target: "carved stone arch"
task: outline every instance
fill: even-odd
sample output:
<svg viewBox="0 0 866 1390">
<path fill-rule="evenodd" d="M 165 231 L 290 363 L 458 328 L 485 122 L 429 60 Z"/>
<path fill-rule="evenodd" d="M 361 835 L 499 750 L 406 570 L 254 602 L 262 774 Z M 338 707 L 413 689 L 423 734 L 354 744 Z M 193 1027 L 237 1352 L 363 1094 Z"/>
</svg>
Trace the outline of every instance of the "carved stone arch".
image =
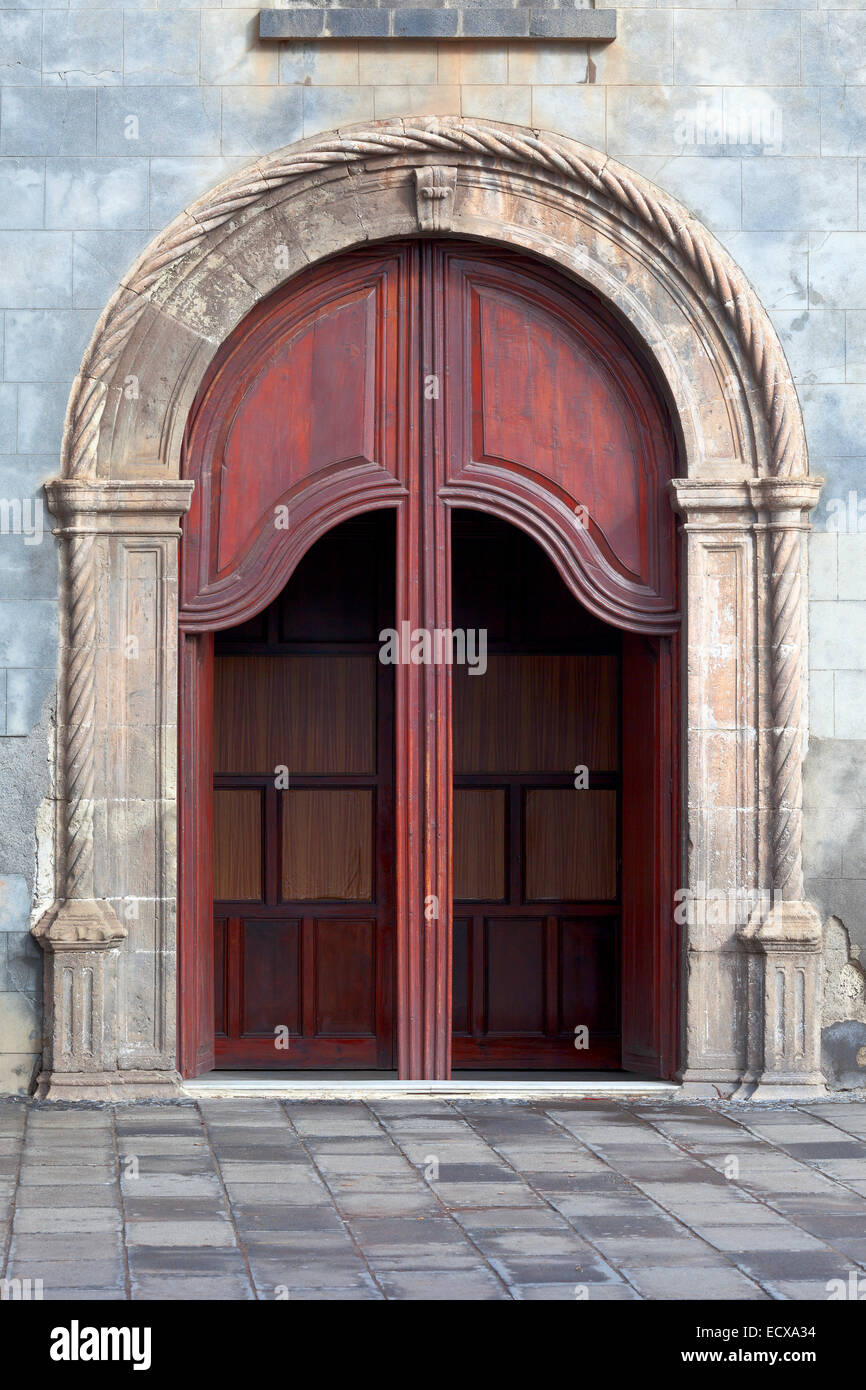
<svg viewBox="0 0 866 1390">
<path fill-rule="evenodd" d="M 42 1092 L 50 1095 L 127 1094 L 175 1084 L 175 771 L 173 759 L 177 612 L 177 538 L 192 486 L 179 475 L 182 442 L 192 401 L 220 344 L 260 300 L 305 266 L 364 242 L 437 231 L 528 250 L 594 291 L 638 338 L 665 390 L 679 437 L 684 476 L 672 483 L 672 501 L 685 519 L 685 623 L 689 654 L 685 695 L 686 913 L 682 1076 L 690 1084 L 782 1090 L 820 1086 L 820 928 L 803 896 L 801 846 L 805 533 L 819 483 L 809 478 L 800 408 L 779 342 L 750 284 L 710 233 L 673 199 L 605 156 L 565 139 L 495 123 L 442 119 L 386 122 L 304 142 L 257 161 L 191 206 L 154 240 L 128 273 L 100 319 L 71 394 L 63 450 L 63 477 L 46 488 L 66 549 L 66 616 L 61 658 L 63 709 L 58 776 L 63 819 L 57 903 L 33 928 L 46 950 L 48 1031 Z M 723 891 L 751 909 L 717 923 L 703 910 L 708 893 Z M 134 679 L 119 653 L 138 651 Z"/>
</svg>

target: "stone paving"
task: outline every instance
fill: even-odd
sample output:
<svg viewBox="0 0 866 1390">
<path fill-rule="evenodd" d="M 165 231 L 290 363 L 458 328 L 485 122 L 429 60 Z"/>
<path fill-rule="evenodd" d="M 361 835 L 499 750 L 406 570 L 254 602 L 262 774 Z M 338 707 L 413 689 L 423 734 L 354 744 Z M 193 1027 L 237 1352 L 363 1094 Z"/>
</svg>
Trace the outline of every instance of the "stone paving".
<svg viewBox="0 0 866 1390">
<path fill-rule="evenodd" d="M 41 1279 L 45 1299 L 563 1300 L 712 1299 L 828 1299 L 835 1279 L 866 1294 L 866 1104 L 839 1102 L 780 1107 L 601 1101 L 529 1103 L 425 1099 L 357 1103 L 226 1100 L 96 1108 L 57 1107 L 0 1100 L 0 1194 L 5 1279 Z"/>
</svg>

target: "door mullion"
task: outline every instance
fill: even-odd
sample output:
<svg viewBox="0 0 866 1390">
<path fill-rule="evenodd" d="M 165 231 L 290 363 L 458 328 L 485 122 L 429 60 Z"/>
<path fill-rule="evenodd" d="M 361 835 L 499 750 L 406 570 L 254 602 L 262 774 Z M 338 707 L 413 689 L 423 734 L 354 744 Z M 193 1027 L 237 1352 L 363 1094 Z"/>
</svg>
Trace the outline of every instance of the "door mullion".
<svg viewBox="0 0 866 1390">
<path fill-rule="evenodd" d="M 401 1077 L 447 1079 L 450 1075 L 451 1029 L 451 952 L 450 849 L 451 829 L 450 669 L 446 664 L 401 664 L 397 667 L 398 837 L 398 948 L 399 1066 Z M 438 628 L 450 627 L 450 538 L 448 510 L 439 495 L 444 476 L 442 413 L 444 388 L 441 258 L 432 242 L 417 245 L 413 275 L 405 303 L 410 330 L 406 406 L 408 414 L 407 495 L 398 522 L 397 623 L 432 633 Z"/>
</svg>

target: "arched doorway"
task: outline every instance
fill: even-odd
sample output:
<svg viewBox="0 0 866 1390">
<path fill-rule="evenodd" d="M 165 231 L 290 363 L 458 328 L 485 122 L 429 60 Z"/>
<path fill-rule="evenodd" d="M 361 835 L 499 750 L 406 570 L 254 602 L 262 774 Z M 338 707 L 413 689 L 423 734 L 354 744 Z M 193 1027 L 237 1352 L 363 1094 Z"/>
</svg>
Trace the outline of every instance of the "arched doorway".
<svg viewBox="0 0 866 1390">
<path fill-rule="evenodd" d="M 676 1066 L 678 944 L 670 911 L 677 871 L 676 576 L 673 517 L 665 494 L 676 454 L 665 405 L 623 326 L 587 291 L 529 258 L 446 239 L 392 243 L 339 257 L 291 282 L 249 315 L 217 354 L 189 418 L 183 469 L 197 484 L 181 550 L 181 1055 L 191 1075 L 213 1066 L 392 1068 L 405 1077 L 446 1076 L 456 1068 L 537 1069 L 620 1067 L 670 1075 Z"/>
<path fill-rule="evenodd" d="M 211 372 L 291 287 L 315 291 L 317 268 L 332 276 L 335 254 L 434 231 L 525 253 L 561 274 L 573 307 L 587 288 L 611 311 L 613 340 L 639 343 L 619 364 L 622 381 L 641 354 L 666 389 L 678 448 L 670 499 L 683 521 L 681 609 L 689 659 L 682 659 L 682 838 L 675 911 L 662 888 L 667 864 L 650 860 L 655 829 L 629 828 L 651 898 L 638 906 L 652 960 L 629 955 L 629 895 L 623 894 L 623 1021 L 635 1023 L 622 1057 L 674 1056 L 657 1025 L 680 1035 L 679 1081 L 694 1094 L 789 1097 L 820 1093 L 821 921 L 802 889 L 802 775 L 808 518 L 822 481 L 809 475 L 800 405 L 775 330 L 746 277 L 698 218 L 645 178 L 588 146 L 540 131 L 449 116 L 376 122 L 316 136 L 236 171 L 156 235 L 119 284 L 96 325 L 69 399 L 60 477 L 45 485 L 63 551 L 57 771 L 55 900 L 32 929 L 45 954 L 46 1035 L 39 1096 L 81 1100 L 176 1095 L 180 1078 L 212 1064 L 213 980 L 201 966 L 212 951 L 210 836 L 201 829 L 213 789 L 206 742 L 187 737 L 181 771 L 175 757 L 178 668 L 188 714 L 209 709 L 209 638 L 267 607 L 316 537 L 348 516 L 385 506 L 397 512 L 398 553 L 422 556 L 420 574 L 398 562 L 397 613 L 438 623 L 447 600 L 447 509 L 464 505 L 510 521 L 534 537 L 583 606 L 628 633 L 651 619 L 653 579 L 635 586 L 574 520 L 557 470 L 535 476 L 521 452 L 473 456 L 474 429 L 409 393 L 409 416 L 372 416 L 359 454 L 323 471 L 296 494 L 292 529 L 269 547 L 257 532 L 222 571 L 218 543 L 221 473 L 182 477 L 191 410 Z M 443 1077 L 449 1069 L 450 933 L 442 917 L 425 922 L 427 896 L 449 902 L 447 747 L 437 742 L 435 713 L 448 687 L 431 668 L 395 669 L 396 694 L 425 736 L 396 750 L 396 798 L 414 809 L 396 849 L 397 1048 L 404 1076 Z M 678 787 L 666 749 L 675 679 L 666 623 L 677 609 L 664 597 L 654 628 L 635 637 L 642 716 L 635 766 L 659 827 L 673 814 Z M 383 276 L 382 348 L 363 358 L 392 389 L 436 375 L 437 325 L 460 323 L 436 293 L 418 301 L 424 276 Z M 196 497 L 199 555 L 184 554 L 183 629 L 177 626 L 179 523 Z M 526 374 L 518 364 L 504 397 L 510 422 L 527 406 Z M 682 1008 L 659 1005 L 656 978 L 680 981 Z M 705 908 L 722 895 L 737 911 L 711 923 Z M 672 914 L 682 921 L 682 954 L 670 965 Z M 562 434 L 534 454 L 542 469 L 555 461 Z M 248 470 L 243 501 L 256 500 L 264 474 Z M 449 339 L 457 353 L 475 340 L 467 328 Z M 516 335 L 495 331 L 506 361 Z M 463 307 L 482 302 L 464 283 Z M 486 324 L 497 318 L 487 293 Z"/>
</svg>

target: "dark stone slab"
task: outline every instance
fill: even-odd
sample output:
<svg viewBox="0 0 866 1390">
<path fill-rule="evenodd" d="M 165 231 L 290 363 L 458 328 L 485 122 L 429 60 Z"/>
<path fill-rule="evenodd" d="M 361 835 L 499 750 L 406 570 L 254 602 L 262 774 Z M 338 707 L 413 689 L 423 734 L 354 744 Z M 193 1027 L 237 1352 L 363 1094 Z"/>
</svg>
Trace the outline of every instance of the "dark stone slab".
<svg viewBox="0 0 866 1390">
<path fill-rule="evenodd" d="M 511 10 L 464 9 L 461 13 L 461 36 L 468 38 L 492 38 L 496 37 L 520 39 L 528 37 L 530 33 L 530 20 L 535 12 L 527 9 Z"/>
<path fill-rule="evenodd" d="M 587 9 L 570 6 L 552 7 L 528 4 L 474 3 L 467 6 L 431 3 L 422 8 L 395 0 L 383 5 L 357 4 L 333 7 L 323 4 L 260 10 L 259 37 L 263 40 L 295 42 L 313 40 L 386 38 L 427 40 L 434 39 L 484 39 L 525 40 L 532 39 L 607 42 L 616 38 L 616 11 Z"/>
<path fill-rule="evenodd" d="M 789 1250 L 781 1242 L 779 1251 L 741 1252 L 730 1253 L 731 1260 L 752 1277 L 762 1281 L 781 1279 L 824 1279 L 839 1278 L 845 1280 L 852 1266 L 835 1252 Z"/>
<path fill-rule="evenodd" d="M 320 10 L 306 8 L 298 9 L 261 10 L 259 38 L 268 39 L 307 40 L 322 36 L 325 25 L 325 14 Z"/>
<path fill-rule="evenodd" d="M 392 19 L 392 11 L 387 9 L 366 9 L 355 8 L 329 10 L 327 16 L 327 38 L 379 38 L 388 37 L 391 31 Z"/>
<path fill-rule="evenodd" d="M 459 10 L 424 9 L 408 9 L 392 12 L 392 32 L 395 38 L 456 38 L 458 28 Z"/>
<path fill-rule="evenodd" d="M 134 1275 L 159 1274 L 240 1274 L 244 1272 L 243 1256 L 238 1248 L 158 1246 L 134 1246 L 129 1248 L 128 1255 L 130 1270 Z"/>
<path fill-rule="evenodd" d="M 570 39 L 602 41 L 610 41 L 616 38 L 616 10 L 551 10 L 545 9 L 532 9 L 529 30 L 530 37 L 549 39 Z"/>
</svg>

